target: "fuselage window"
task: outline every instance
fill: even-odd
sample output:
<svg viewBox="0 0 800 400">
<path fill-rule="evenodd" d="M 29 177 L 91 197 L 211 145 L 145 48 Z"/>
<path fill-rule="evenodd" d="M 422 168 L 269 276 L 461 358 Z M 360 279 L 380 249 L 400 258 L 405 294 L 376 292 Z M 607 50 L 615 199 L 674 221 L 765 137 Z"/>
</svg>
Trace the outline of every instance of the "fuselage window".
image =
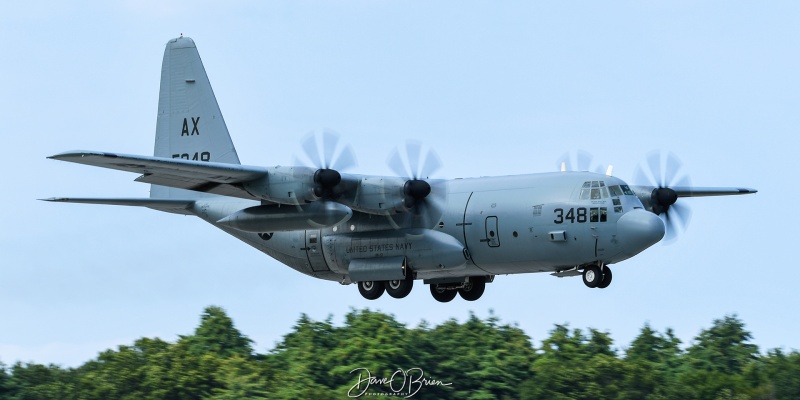
<svg viewBox="0 0 800 400">
<path fill-rule="evenodd" d="M 617 198 L 611 199 L 614 206 L 614 212 L 617 213 L 621 213 L 623 209 L 622 205 L 621 204 L 621 200 Z"/>
<path fill-rule="evenodd" d="M 607 222 L 607 207 L 601 207 L 599 208 L 590 208 L 589 219 L 590 222 Z"/>
</svg>

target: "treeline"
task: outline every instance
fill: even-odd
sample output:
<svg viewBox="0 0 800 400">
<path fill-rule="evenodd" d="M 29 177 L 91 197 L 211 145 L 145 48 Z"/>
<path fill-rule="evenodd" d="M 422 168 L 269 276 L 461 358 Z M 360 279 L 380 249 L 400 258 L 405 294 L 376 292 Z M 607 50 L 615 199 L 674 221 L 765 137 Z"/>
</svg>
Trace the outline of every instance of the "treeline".
<svg viewBox="0 0 800 400">
<path fill-rule="evenodd" d="M 660 333 L 646 324 L 627 349 L 615 350 L 610 334 L 592 329 L 585 331 L 557 324 L 537 349 L 523 331 L 492 316 L 484 320 L 473 315 L 462 324 L 453 319 L 433 327 L 424 322 L 414 329 L 397 322 L 390 314 L 356 309 L 347 314 L 343 326 L 335 326 L 330 318 L 317 322 L 303 315 L 275 349 L 265 354 L 254 353 L 251 340 L 244 336 L 220 307 L 207 307 L 195 332 L 172 343 L 156 338 L 141 338 L 132 344 L 102 352 L 98 357 L 76 368 L 18 362 L 12 366 L 0 365 L 0 399 L 323 399 L 384 396 L 439 399 L 800 399 L 800 353 L 771 350 L 762 355 L 741 320 L 732 315 L 713 321 L 711 328 L 703 330 L 685 350 L 670 329 Z"/>
</svg>

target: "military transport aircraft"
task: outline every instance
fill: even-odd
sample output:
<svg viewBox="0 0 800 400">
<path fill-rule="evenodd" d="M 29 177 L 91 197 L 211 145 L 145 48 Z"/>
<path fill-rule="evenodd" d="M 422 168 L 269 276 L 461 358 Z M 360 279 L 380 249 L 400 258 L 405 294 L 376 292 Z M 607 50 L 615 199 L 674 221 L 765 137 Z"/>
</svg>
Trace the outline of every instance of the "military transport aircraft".
<svg viewBox="0 0 800 400">
<path fill-rule="evenodd" d="M 195 215 L 283 263 L 307 275 L 344 284 L 356 283 L 363 298 L 374 300 L 386 292 L 394 298 L 407 297 L 417 279 L 430 286 L 432 297 L 441 302 L 451 301 L 457 294 L 469 301 L 477 300 L 496 275 L 544 272 L 560 277 L 582 275 L 586 287 L 606 288 L 613 278 L 609 266 L 632 257 L 674 233 L 679 223 L 689 218 L 675 201 L 684 197 L 750 194 L 757 190 L 742 188 L 697 188 L 672 175 L 679 163 L 673 155 L 652 154 L 648 160 L 651 186 L 632 186 L 608 173 L 568 171 L 564 162 L 560 172 L 450 180 L 429 179 L 440 166 L 437 157 L 412 141 L 389 157 L 389 165 L 398 176 L 357 175 L 341 172 L 354 164 L 351 148 L 339 145 L 338 136 L 329 131 L 305 137 L 301 145 L 314 165 L 264 167 L 241 165 L 193 40 L 182 36 L 167 43 L 162 66 L 154 157 L 94 151 L 68 151 L 48 158 L 137 173 L 136 181 L 151 184 L 150 198 L 51 198 L 46 201 L 137 206 L 178 214 Z"/>
</svg>

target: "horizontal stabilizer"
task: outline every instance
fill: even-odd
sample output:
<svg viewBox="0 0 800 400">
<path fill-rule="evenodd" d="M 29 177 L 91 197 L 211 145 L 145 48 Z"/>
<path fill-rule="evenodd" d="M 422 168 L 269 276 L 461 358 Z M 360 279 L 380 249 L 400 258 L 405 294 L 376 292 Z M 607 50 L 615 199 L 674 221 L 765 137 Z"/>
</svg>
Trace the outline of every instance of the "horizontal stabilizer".
<svg viewBox="0 0 800 400">
<path fill-rule="evenodd" d="M 194 215 L 190 210 L 195 200 L 164 199 L 142 198 L 67 198 L 63 197 L 59 198 L 55 198 L 42 199 L 40 200 L 51 202 L 81 203 L 86 204 L 120 205 L 125 206 L 132 206 L 147 207 L 155 210 L 186 215 Z"/>
</svg>

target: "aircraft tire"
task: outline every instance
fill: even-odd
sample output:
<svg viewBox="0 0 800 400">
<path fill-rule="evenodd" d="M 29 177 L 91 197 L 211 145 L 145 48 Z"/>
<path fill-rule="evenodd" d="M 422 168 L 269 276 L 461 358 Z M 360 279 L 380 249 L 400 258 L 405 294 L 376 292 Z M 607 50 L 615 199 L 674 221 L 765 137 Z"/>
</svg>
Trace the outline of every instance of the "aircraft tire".
<svg viewBox="0 0 800 400">
<path fill-rule="evenodd" d="M 386 291 L 391 297 L 399 299 L 406 297 L 411 291 L 413 287 L 413 279 L 406 279 L 402 280 L 394 280 L 386 281 L 385 285 L 386 287 Z"/>
<path fill-rule="evenodd" d="M 606 266 L 606 267 L 603 268 L 602 280 L 600 282 L 597 287 L 603 289 L 603 288 L 607 288 L 610 284 L 612 280 L 612 273 L 610 268 Z"/>
<path fill-rule="evenodd" d="M 437 284 L 430 284 L 430 290 L 433 297 L 438 301 L 444 303 L 449 302 L 454 299 L 457 294 L 457 290 L 448 290 L 441 286 L 441 287 Z"/>
<path fill-rule="evenodd" d="M 357 283 L 358 289 L 361 295 L 366 299 L 371 300 L 375 300 L 379 298 L 384 292 L 386 288 L 383 281 L 362 281 Z"/>
<path fill-rule="evenodd" d="M 585 268 L 583 274 L 583 281 L 586 286 L 590 288 L 596 288 L 600 283 L 602 279 L 602 274 L 598 266 L 594 265 L 590 265 Z"/>
<path fill-rule="evenodd" d="M 485 290 L 486 281 L 484 277 L 470 277 L 470 281 L 462 288 L 458 291 L 461 297 L 465 300 L 469 301 L 473 301 L 477 300 L 481 297 Z"/>
</svg>

